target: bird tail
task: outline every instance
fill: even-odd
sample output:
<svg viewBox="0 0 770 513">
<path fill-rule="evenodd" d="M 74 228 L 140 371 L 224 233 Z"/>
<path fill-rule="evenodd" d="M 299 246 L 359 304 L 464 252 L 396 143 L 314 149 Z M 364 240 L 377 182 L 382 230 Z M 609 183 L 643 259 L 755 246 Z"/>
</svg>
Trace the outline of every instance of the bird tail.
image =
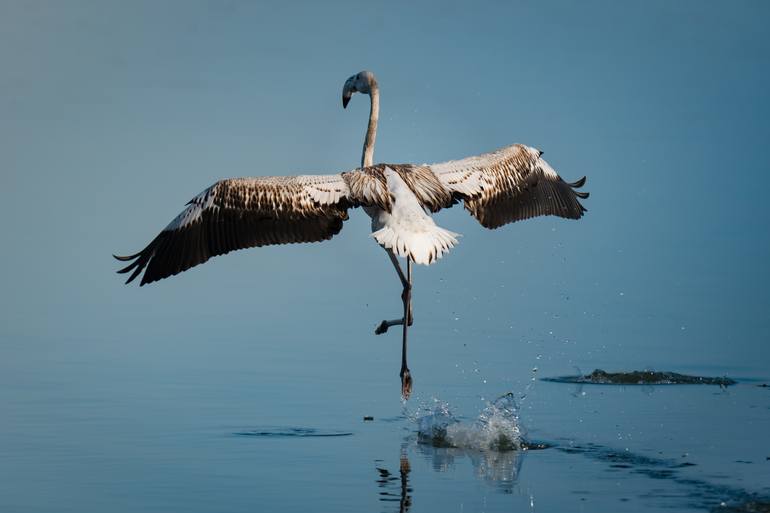
<svg viewBox="0 0 770 513">
<path fill-rule="evenodd" d="M 457 239 L 460 235 L 435 225 L 431 226 L 429 230 L 416 232 L 401 230 L 397 231 L 387 225 L 371 234 L 382 247 L 390 249 L 397 255 L 403 257 L 410 257 L 415 263 L 429 265 L 439 259 L 458 243 Z"/>
</svg>

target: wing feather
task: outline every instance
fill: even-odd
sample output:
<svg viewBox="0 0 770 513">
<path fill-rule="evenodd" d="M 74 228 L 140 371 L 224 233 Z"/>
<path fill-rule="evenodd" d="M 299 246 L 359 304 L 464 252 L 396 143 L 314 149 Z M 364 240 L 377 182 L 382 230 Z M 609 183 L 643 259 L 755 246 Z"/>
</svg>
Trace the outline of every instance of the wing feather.
<svg viewBox="0 0 770 513">
<path fill-rule="evenodd" d="M 330 239 L 341 230 L 349 208 L 359 206 L 376 207 L 391 212 L 392 201 L 385 177 L 385 169 L 389 168 L 398 173 L 424 208 L 434 212 L 463 200 L 467 210 L 486 228 L 495 228 L 511 222 L 544 215 L 553 215 L 574 219 L 581 218 L 585 210 L 578 200 L 587 198 L 589 193 L 577 191 L 586 182 L 584 177 L 572 183 L 565 182 L 541 156 L 542 152 L 523 145 L 513 145 L 487 154 L 432 165 L 382 164 L 333 175 L 308 175 L 289 177 L 236 178 L 219 181 L 192 199 L 183 211 L 140 252 L 129 256 L 114 256 L 118 260 L 129 263 L 118 273 L 130 273 L 127 284 L 142 274 L 141 285 L 175 275 L 219 255 L 236 250 L 267 245 L 322 241 Z"/>
<path fill-rule="evenodd" d="M 131 273 L 125 283 L 129 283 L 143 273 L 141 285 L 172 276 L 205 262 L 212 257 L 236 250 L 266 245 L 324 241 L 329 239 L 340 231 L 350 205 L 350 191 L 345 180 L 339 175 L 309 175 L 290 177 L 267 177 L 230 179 L 219 181 L 192 199 L 183 211 L 140 252 L 129 256 L 114 256 L 117 260 L 131 262 L 118 273 Z"/>
<path fill-rule="evenodd" d="M 542 152 L 523 145 L 516 144 L 493 152 L 460 160 L 429 165 L 430 169 L 442 184 L 454 194 L 456 198 L 464 200 L 465 208 L 486 228 L 496 228 L 509 223 L 538 216 L 551 215 L 572 219 L 579 219 L 586 210 L 578 200 L 588 198 L 588 193 L 575 190 L 585 185 L 585 176 L 573 183 L 566 183 L 542 157 Z"/>
<path fill-rule="evenodd" d="M 391 201 L 384 174 L 378 166 L 373 166 L 342 173 L 342 176 L 349 188 L 351 197 L 357 205 L 368 206 L 376 206 L 389 212 L 391 208 Z"/>
</svg>

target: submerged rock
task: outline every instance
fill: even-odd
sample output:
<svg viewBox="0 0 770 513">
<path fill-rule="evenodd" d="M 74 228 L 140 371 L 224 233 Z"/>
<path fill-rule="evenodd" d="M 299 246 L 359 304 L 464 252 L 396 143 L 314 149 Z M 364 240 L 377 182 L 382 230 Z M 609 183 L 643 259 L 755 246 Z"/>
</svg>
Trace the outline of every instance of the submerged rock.
<svg viewBox="0 0 770 513">
<path fill-rule="evenodd" d="M 746 502 L 732 505 L 722 504 L 719 506 L 712 509 L 713 512 L 734 513 L 770 513 L 770 502 L 759 500 L 753 500 Z"/>
<path fill-rule="evenodd" d="M 610 373 L 600 369 L 596 369 L 588 375 L 566 376 L 551 378 L 542 378 L 546 381 L 563 383 L 586 384 L 642 385 L 694 384 L 700 384 L 726 386 L 735 385 L 736 381 L 726 377 L 708 377 L 687 375 L 671 372 L 660 372 L 651 370 Z"/>
</svg>

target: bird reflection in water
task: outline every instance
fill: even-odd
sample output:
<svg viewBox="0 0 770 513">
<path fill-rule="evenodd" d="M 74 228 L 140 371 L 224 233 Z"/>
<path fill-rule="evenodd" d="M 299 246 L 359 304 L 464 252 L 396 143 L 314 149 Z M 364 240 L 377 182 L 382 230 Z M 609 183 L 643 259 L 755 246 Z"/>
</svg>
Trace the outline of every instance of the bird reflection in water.
<svg viewBox="0 0 770 513">
<path fill-rule="evenodd" d="M 433 470 L 437 472 L 445 472 L 450 470 L 466 456 L 470 461 L 476 477 L 504 493 L 513 493 L 514 487 L 520 473 L 524 451 L 520 450 L 500 451 L 486 451 L 472 450 L 450 447 L 436 447 L 424 444 L 418 444 L 419 451 L 432 465 Z"/>
<path fill-rule="evenodd" d="M 412 442 L 402 444 L 398 475 L 383 467 L 375 467 L 378 473 L 377 484 L 380 489 L 379 496 L 380 501 L 399 504 L 399 513 L 408 512 L 411 508 L 413 491 L 409 479 L 412 468 L 409 460 L 408 451 L 410 447 L 416 447 L 422 457 L 427 460 L 434 471 L 443 473 L 451 470 L 465 458 L 469 460 L 474 470 L 475 476 L 504 494 L 512 494 L 519 476 L 523 460 L 523 453 L 529 449 L 505 451 L 486 451 L 472 450 L 450 447 L 438 447 L 428 444 Z M 546 447 L 533 444 L 532 449 L 541 449 Z"/>
<path fill-rule="evenodd" d="M 400 458 L 399 471 L 400 476 L 398 478 L 385 468 L 377 467 L 379 475 L 377 482 L 379 487 L 385 489 L 380 494 L 380 500 L 384 502 L 399 502 L 399 512 L 404 513 L 408 512 L 412 503 L 412 489 L 409 485 L 409 475 L 411 468 L 408 457 L 406 445 L 402 445 Z M 394 492 L 398 489 L 398 493 Z"/>
</svg>

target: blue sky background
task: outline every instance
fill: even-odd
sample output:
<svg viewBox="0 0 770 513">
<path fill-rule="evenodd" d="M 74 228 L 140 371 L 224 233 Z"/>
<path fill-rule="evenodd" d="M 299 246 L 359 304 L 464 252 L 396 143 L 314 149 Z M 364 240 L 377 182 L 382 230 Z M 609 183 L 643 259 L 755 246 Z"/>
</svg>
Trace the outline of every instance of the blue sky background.
<svg viewBox="0 0 770 513">
<path fill-rule="evenodd" d="M 261 248 L 221 257 L 172 279 L 141 288 L 124 286 L 111 255 L 137 252 L 200 191 L 221 177 L 339 172 L 358 165 L 369 100 L 358 95 L 344 111 L 339 98 L 344 79 L 363 68 L 376 72 L 383 92 L 375 161 L 435 162 L 477 154 L 519 141 L 539 148 L 567 181 L 588 175 L 588 215 L 579 223 L 546 217 L 487 232 L 459 207 L 436 215 L 439 225 L 465 234 L 459 246 L 437 266 L 416 268 L 412 368 L 420 387 L 455 376 L 459 367 L 506 365 L 494 377 L 524 376 L 535 363 L 550 374 L 597 367 L 696 369 L 756 377 L 770 362 L 770 240 L 767 193 L 770 104 L 770 4 L 763 2 L 506 2 L 397 4 L 390 2 L 36 2 L 0 1 L 0 181 L 3 240 L 0 255 L 0 367 L 20 375 L 32 367 L 52 367 L 69 358 L 93 358 L 107 368 L 140 356 L 170 371 L 196 357 L 201 369 L 244 356 L 231 348 L 253 345 L 249 366 L 267 371 L 275 364 L 300 381 L 346 369 L 363 380 L 386 381 L 395 397 L 398 366 L 398 336 L 373 337 L 375 324 L 400 312 L 399 285 L 384 253 L 369 237 L 368 217 L 355 211 L 339 236 L 324 244 Z"/>
</svg>

